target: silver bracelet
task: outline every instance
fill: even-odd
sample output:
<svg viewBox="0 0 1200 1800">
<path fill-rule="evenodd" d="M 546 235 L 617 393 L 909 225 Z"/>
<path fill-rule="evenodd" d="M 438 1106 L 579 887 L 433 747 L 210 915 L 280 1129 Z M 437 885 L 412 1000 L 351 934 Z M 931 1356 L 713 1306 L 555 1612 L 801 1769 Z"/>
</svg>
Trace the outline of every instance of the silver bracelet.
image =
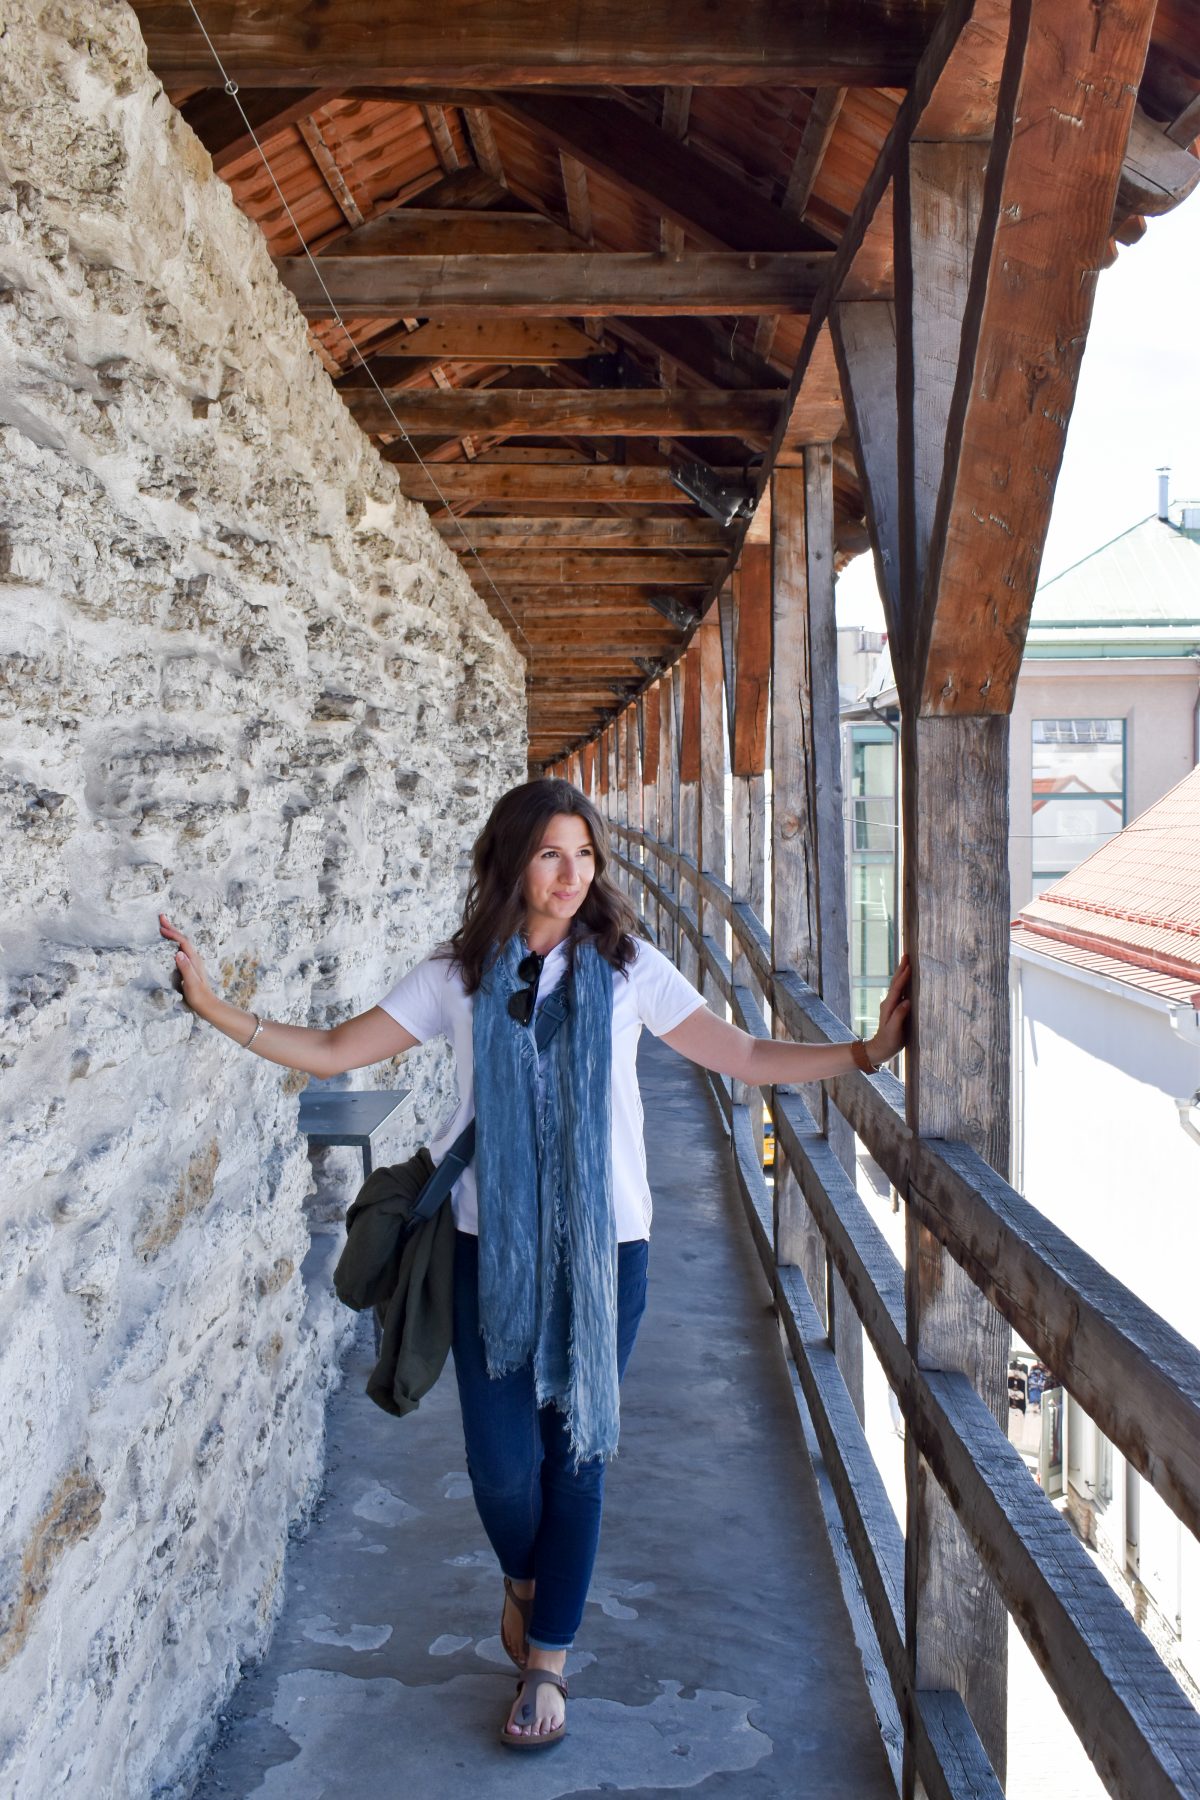
<svg viewBox="0 0 1200 1800">
<path fill-rule="evenodd" d="M 259 1033 L 263 1028 L 264 1021 L 256 1014 L 252 1014 L 256 1022 L 255 1029 L 250 1038 L 243 1047 L 247 1050 L 251 1048 Z"/>
</svg>

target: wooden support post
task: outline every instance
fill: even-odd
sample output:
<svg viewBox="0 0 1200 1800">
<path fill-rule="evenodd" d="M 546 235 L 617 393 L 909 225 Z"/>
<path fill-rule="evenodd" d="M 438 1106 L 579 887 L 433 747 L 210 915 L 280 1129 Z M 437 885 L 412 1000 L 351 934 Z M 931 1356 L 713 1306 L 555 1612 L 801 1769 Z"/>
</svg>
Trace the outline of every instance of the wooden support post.
<svg viewBox="0 0 1200 1800">
<path fill-rule="evenodd" d="M 726 738 L 722 647 L 718 616 L 714 607 L 695 635 L 699 650 L 699 743 L 700 763 L 698 849 L 697 860 L 702 869 L 726 880 L 726 821 L 725 816 Z M 719 914 L 697 898 L 697 914 L 702 930 L 725 948 L 726 928 Z M 711 976 L 704 974 L 701 986 L 709 1005 L 723 1018 L 728 1013 L 723 996 Z"/>
<path fill-rule="evenodd" d="M 638 704 L 629 704 L 622 716 L 623 740 L 623 822 L 632 830 L 640 830 L 642 821 L 642 796 Z M 627 876 L 628 894 L 640 917 L 644 909 L 644 890 L 636 875 L 631 874 Z M 626 852 L 636 864 L 642 861 L 641 845 L 626 839 Z"/>
<path fill-rule="evenodd" d="M 666 672 L 660 683 L 660 754 L 658 792 L 658 838 L 673 848 L 677 845 L 678 746 L 678 667 Z M 669 914 L 661 920 L 660 949 L 673 960 L 678 961 L 677 931 L 674 919 Z M 659 881 L 668 895 L 674 898 L 678 891 L 677 874 L 670 863 L 661 862 L 659 870 Z"/>
<path fill-rule="evenodd" d="M 725 676 L 733 689 L 731 745 L 731 884 L 736 895 L 750 904 L 759 918 L 766 919 L 766 790 L 765 781 L 771 639 L 771 551 L 768 543 L 746 543 L 733 579 L 732 659 Z M 762 1105 L 758 1090 L 735 1081 L 734 1103 L 750 1105 L 753 1135 L 762 1157 Z M 749 986 L 761 1003 L 763 998 L 750 964 L 734 938 L 734 983 Z"/>
<path fill-rule="evenodd" d="M 803 467 L 777 470 L 772 479 L 772 933 L 776 968 L 794 968 L 845 1019 L 849 1013 L 844 860 L 832 557 L 832 451 L 829 445 L 806 446 Z M 823 1241 L 792 1172 L 781 1158 L 777 1163 L 775 1191 L 778 1259 L 801 1267 L 829 1333 L 846 1385 L 862 1417 L 862 1329 L 839 1278 L 828 1267 Z M 833 1147 L 853 1171 L 853 1138 L 822 1092 L 813 1095 L 813 1111 L 827 1122 Z"/>
<path fill-rule="evenodd" d="M 1008 1168 L 1008 722 L 1006 716 L 923 718 L 922 677 L 940 577 L 941 548 L 935 540 L 939 496 L 957 477 L 959 450 L 951 429 L 966 323 L 984 303 L 974 272 L 987 200 L 988 145 L 919 142 L 911 146 L 895 191 L 899 579 L 893 654 L 903 707 L 901 750 L 905 938 L 914 966 L 913 1032 L 905 1063 L 908 1122 L 921 1135 L 965 1139 L 1002 1173 Z M 912 1438 L 906 1442 L 906 1635 L 913 1690 L 953 1688 L 961 1694 L 999 1779 L 1004 1782 L 1007 1741 L 1007 1622 L 1004 1605 Z M 967 1276 L 909 1211 L 907 1220 L 906 1311 L 909 1348 L 920 1366 L 965 1372 L 1006 1429 L 1009 1328 Z M 907 1732 L 904 1795 L 917 1792 L 910 1736 Z M 1004 156 L 1003 118 L 992 156 Z"/>
<path fill-rule="evenodd" d="M 595 803 L 598 798 L 596 771 L 597 757 L 597 747 L 595 739 L 581 747 L 580 755 L 581 787 L 586 796 Z"/>
<path fill-rule="evenodd" d="M 902 730 L 906 941 L 915 969 L 914 1030 L 905 1065 L 908 1123 L 923 1136 L 965 1140 L 1001 1173 L 1007 1171 L 1009 1016 L 1008 967 L 1008 718 L 905 718 Z M 1006 1764 L 1007 1626 L 1005 1607 L 911 1437 L 907 1443 L 906 1630 L 914 1689 L 957 1689 L 1002 1783 Z M 965 1371 L 1006 1431 L 1009 1326 L 910 1210 L 907 1221 L 906 1311 L 909 1349 L 922 1367 Z M 915 1792 L 915 1773 L 907 1769 L 905 1794 Z"/>
<path fill-rule="evenodd" d="M 679 665 L 681 669 L 681 708 L 679 770 L 679 808 L 676 847 L 694 862 L 699 858 L 700 713 L 701 699 L 700 645 L 694 637 Z M 699 987 L 700 983 L 699 958 L 687 934 L 680 931 L 677 960 L 684 974 Z M 697 894 L 695 884 L 680 872 L 677 900 L 697 913 Z"/>
<path fill-rule="evenodd" d="M 639 703 L 641 711 L 642 767 L 642 828 L 651 838 L 658 833 L 658 786 L 660 762 L 660 711 L 661 689 L 658 683 L 646 690 Z M 643 902 L 643 917 L 647 928 L 656 942 L 661 942 L 661 918 L 657 901 L 647 896 Z M 643 851 L 643 862 L 656 882 L 661 880 L 661 872 L 657 859 Z"/>
</svg>

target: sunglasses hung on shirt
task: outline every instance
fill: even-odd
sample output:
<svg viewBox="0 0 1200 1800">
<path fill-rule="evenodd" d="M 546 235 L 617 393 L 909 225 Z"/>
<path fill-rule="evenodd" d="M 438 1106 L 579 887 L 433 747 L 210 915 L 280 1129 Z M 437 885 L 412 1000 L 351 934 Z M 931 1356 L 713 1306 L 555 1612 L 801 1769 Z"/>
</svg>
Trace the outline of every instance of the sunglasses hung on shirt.
<svg viewBox="0 0 1200 1800">
<path fill-rule="evenodd" d="M 510 994 L 507 1005 L 509 1016 L 520 1025 L 528 1027 L 532 1020 L 536 1003 L 538 985 L 545 958 L 538 953 L 530 952 L 518 963 L 517 972 L 519 979 L 529 985 Z"/>
</svg>

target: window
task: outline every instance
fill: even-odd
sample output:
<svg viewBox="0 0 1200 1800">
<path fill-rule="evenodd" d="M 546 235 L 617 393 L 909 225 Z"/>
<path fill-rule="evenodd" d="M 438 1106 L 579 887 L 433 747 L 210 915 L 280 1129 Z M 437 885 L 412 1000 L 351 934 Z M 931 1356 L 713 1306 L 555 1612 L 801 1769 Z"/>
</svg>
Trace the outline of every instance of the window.
<svg viewBox="0 0 1200 1800">
<path fill-rule="evenodd" d="M 886 726 L 856 725 L 850 731 L 848 809 L 849 813 L 850 877 L 849 885 L 852 1030 L 867 1036 L 875 1029 L 879 1008 L 896 959 L 896 874 L 897 870 L 896 739 Z"/>
<path fill-rule="evenodd" d="M 1122 828 L 1125 821 L 1125 721 L 1121 719 L 1067 719 L 1033 720 L 1032 771 L 1032 869 L 1035 894 L 1079 864 Z"/>
</svg>

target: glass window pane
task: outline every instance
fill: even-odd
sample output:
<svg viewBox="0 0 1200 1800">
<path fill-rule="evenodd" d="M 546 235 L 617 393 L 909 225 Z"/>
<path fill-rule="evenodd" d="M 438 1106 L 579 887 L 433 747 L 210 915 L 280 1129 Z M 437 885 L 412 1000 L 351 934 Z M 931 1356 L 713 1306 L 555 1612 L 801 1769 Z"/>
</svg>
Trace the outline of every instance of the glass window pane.
<svg viewBox="0 0 1200 1800">
<path fill-rule="evenodd" d="M 853 823 L 853 846 L 855 850 L 889 852 L 894 851 L 896 824 L 894 799 L 890 796 L 867 796 L 854 797 L 851 802 Z"/>
<path fill-rule="evenodd" d="M 1072 869 L 1122 828 L 1122 805 L 1121 800 L 1100 798 L 1044 799 L 1035 794 L 1033 805 L 1033 869 L 1035 874 L 1044 872 L 1059 873 Z"/>
<path fill-rule="evenodd" d="M 1123 794 L 1124 721 L 1120 719 L 1054 719 L 1033 721 L 1033 786 L 1035 795 L 1060 795 Z"/>
</svg>

